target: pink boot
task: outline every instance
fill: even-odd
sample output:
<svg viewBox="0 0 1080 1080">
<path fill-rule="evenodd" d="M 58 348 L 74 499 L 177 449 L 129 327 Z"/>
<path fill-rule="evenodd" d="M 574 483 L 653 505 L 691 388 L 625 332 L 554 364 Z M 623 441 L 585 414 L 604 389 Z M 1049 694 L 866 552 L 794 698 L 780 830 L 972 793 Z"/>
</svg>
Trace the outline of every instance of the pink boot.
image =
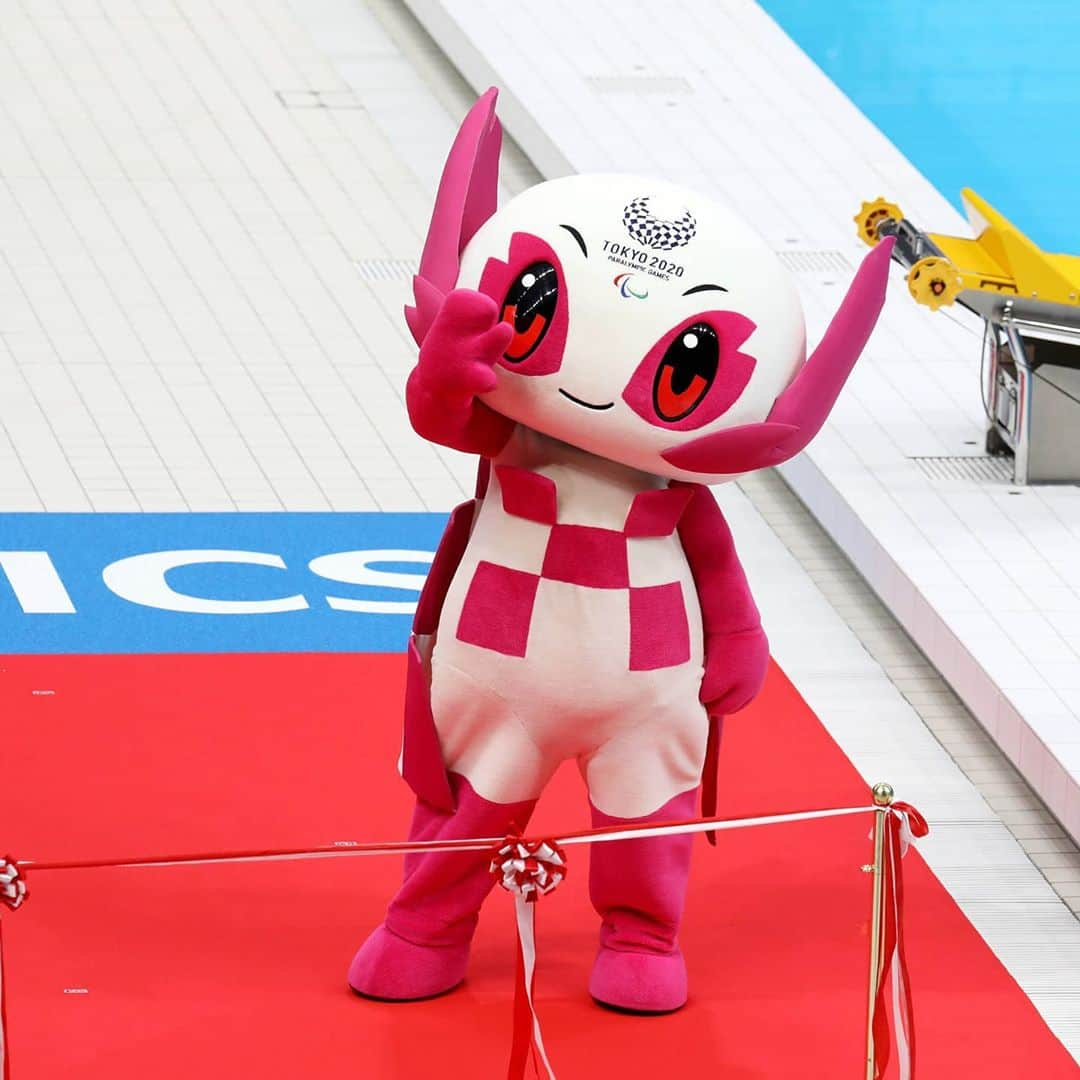
<svg viewBox="0 0 1080 1080">
<path fill-rule="evenodd" d="M 602 919 L 599 950 L 588 985 L 590 993 L 600 1004 L 635 1012 L 664 1013 L 680 1009 L 687 1001 L 687 971 L 676 939 L 685 901 L 693 839 L 692 834 L 592 844 L 590 856 L 590 893 L 593 904 Z M 685 820 L 696 816 L 696 790 L 678 795 L 649 816 L 633 819 L 614 818 L 593 807 L 593 828 L 617 828 L 625 824 Z"/>
<path fill-rule="evenodd" d="M 406 857 L 403 884 L 389 906 L 383 925 L 374 930 L 353 958 L 348 975 L 349 985 L 362 996 L 406 1002 L 436 996 L 454 989 L 464 978 L 471 939 L 477 924 L 480 906 L 496 880 L 489 872 L 490 851 L 414 854 Z M 425 840 L 482 837 L 501 838 L 509 832 L 525 828 L 536 801 L 507 804 L 490 803 L 475 793 L 464 777 L 450 775 L 458 809 L 451 813 L 436 810 L 418 800 L 408 839 Z"/>
</svg>

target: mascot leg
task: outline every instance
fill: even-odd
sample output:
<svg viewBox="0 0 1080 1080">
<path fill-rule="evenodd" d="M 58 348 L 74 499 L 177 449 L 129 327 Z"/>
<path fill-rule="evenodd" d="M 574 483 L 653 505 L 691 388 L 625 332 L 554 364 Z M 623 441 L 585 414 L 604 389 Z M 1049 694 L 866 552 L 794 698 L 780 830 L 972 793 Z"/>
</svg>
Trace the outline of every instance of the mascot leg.
<svg viewBox="0 0 1080 1080">
<path fill-rule="evenodd" d="M 602 922 L 599 950 L 589 982 L 589 992 L 600 1004 L 636 1012 L 663 1013 L 681 1008 L 687 1000 L 687 971 L 677 938 L 685 901 L 693 840 L 691 835 L 607 842 L 593 845 L 590 855 L 590 896 Z M 593 828 L 616 829 L 625 824 L 685 820 L 696 817 L 696 789 L 676 796 L 655 812 L 644 817 L 630 819 L 614 818 L 593 807 Z"/>
<path fill-rule="evenodd" d="M 489 872 L 490 851 L 413 854 L 406 858 L 403 884 L 390 904 L 383 924 L 370 935 L 353 959 L 348 975 L 349 985 L 359 994 L 379 999 L 405 1001 L 432 997 L 452 990 L 464 980 L 471 940 L 478 921 L 479 908 L 496 880 Z M 478 837 L 500 837 L 525 828 L 536 801 L 499 804 L 482 799 L 462 776 L 450 775 L 457 809 L 443 813 L 418 800 L 409 835 L 410 841 Z"/>
</svg>

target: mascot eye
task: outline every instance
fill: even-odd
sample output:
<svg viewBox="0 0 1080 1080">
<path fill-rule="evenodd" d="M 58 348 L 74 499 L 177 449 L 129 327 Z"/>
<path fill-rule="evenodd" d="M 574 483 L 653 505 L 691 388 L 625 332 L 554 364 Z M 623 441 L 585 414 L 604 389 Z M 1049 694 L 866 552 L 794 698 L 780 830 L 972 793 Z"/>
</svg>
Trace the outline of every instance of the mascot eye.
<svg viewBox="0 0 1080 1080">
<path fill-rule="evenodd" d="M 658 367 L 653 388 L 653 404 L 658 416 L 665 422 L 673 422 L 688 416 L 700 404 L 716 377 L 719 359 L 719 344 L 715 330 L 706 323 L 696 323 L 681 331 L 665 352 Z"/>
<path fill-rule="evenodd" d="M 526 267 L 508 291 L 502 307 L 502 321 L 513 325 L 514 334 L 504 354 L 506 360 L 515 363 L 525 360 L 537 347 L 551 324 L 559 294 L 558 278 L 554 265 L 545 261 L 537 261 Z"/>
</svg>

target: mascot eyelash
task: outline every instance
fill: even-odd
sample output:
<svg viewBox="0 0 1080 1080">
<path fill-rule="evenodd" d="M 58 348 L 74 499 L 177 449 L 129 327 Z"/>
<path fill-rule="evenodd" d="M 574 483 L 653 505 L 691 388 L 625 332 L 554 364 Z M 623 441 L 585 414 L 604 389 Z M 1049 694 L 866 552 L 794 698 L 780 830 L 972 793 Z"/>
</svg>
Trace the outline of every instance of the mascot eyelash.
<svg viewBox="0 0 1080 1080">
<path fill-rule="evenodd" d="M 409 839 L 497 836 L 523 829 L 547 780 L 562 761 L 575 759 L 585 780 L 596 827 L 685 819 L 714 810 L 721 721 L 753 700 L 768 670 L 768 644 L 726 523 L 707 484 L 785 461 L 803 449 L 821 428 L 876 323 L 886 292 L 891 239 L 867 255 L 823 338 L 807 360 L 799 300 L 791 280 L 761 239 L 724 206 L 674 186 L 628 176 L 576 176 L 538 185 L 496 209 L 501 131 L 492 88 L 467 114 L 447 159 L 406 318 L 420 353 L 405 392 L 410 418 L 422 437 L 480 457 L 477 496 L 452 513 L 417 608 L 409 654 L 401 772 L 418 797 Z M 687 1001 L 687 974 L 677 937 L 689 875 L 691 838 L 680 836 L 597 845 L 591 853 L 590 894 L 602 924 L 589 990 L 603 1004 L 640 1012 L 669 1012 Z M 349 968 L 350 985 L 364 996 L 408 1001 L 447 992 L 462 982 L 481 903 L 492 883 L 486 852 L 410 855 L 402 886 Z"/>
</svg>

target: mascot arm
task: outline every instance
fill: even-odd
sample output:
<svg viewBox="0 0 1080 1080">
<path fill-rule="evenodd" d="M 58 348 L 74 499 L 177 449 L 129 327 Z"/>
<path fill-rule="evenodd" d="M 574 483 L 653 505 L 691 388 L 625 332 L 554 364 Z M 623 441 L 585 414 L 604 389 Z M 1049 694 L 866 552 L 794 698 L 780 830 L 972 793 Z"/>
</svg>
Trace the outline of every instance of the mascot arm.
<svg viewBox="0 0 1080 1080">
<path fill-rule="evenodd" d="M 478 396 L 496 388 L 495 366 L 513 335 L 513 326 L 499 321 L 498 305 L 485 294 L 460 288 L 448 294 L 423 340 L 417 365 L 407 381 L 406 400 L 412 426 L 424 439 L 461 451 L 493 458 L 505 445 L 515 426 L 513 421 L 485 405 Z"/>
<path fill-rule="evenodd" d="M 679 534 L 695 583 L 701 608 L 705 638 L 705 668 L 700 697 L 712 718 L 737 712 L 751 702 L 760 690 L 766 674 L 769 656 L 768 643 L 728 526 L 710 490 L 703 486 L 698 486 L 680 521 Z"/>
</svg>

